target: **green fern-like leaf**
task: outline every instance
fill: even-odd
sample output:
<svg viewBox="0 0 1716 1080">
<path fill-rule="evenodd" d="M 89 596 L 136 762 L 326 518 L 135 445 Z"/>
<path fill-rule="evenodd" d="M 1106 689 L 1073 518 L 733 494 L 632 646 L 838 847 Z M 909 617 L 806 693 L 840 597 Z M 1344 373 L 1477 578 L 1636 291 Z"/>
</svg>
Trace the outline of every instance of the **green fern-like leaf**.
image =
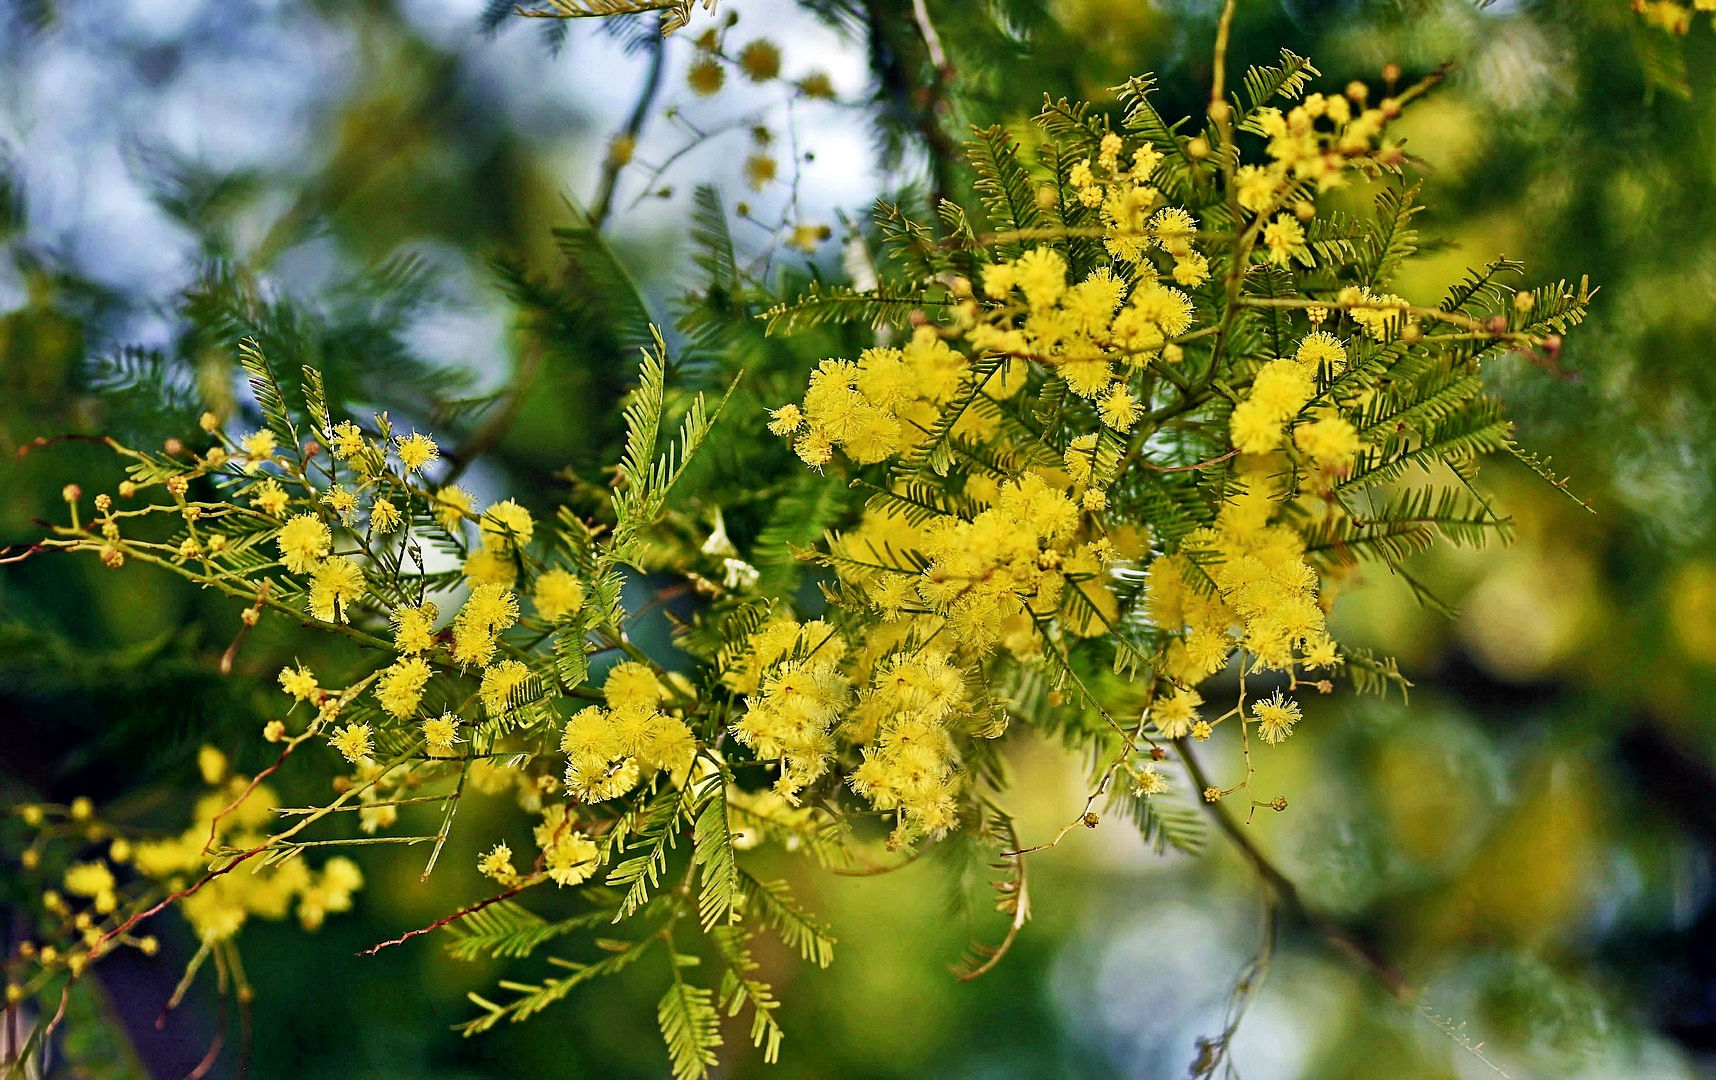
<svg viewBox="0 0 1716 1080">
<path fill-rule="evenodd" d="M 784 880 L 763 881 L 741 866 L 738 871 L 747 911 L 776 932 L 783 944 L 797 952 L 803 959 L 825 969 L 832 960 L 835 939 L 820 919 L 801 908 L 793 898 L 789 887 Z"/>
<path fill-rule="evenodd" d="M 674 979 L 658 1004 L 658 1024 L 668 1051 L 674 1080 L 704 1080 L 717 1061 L 716 1051 L 723 1044 L 719 1028 L 720 1015 L 714 1004 L 714 991 L 685 981 L 679 969 L 695 962 L 695 958 L 674 955 Z"/>
</svg>

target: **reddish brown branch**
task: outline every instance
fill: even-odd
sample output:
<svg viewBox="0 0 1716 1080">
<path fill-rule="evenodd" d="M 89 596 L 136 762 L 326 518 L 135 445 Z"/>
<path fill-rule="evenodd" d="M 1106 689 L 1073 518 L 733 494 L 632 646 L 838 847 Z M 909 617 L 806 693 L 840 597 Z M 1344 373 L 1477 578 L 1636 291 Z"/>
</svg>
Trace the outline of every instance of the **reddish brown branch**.
<svg viewBox="0 0 1716 1080">
<path fill-rule="evenodd" d="M 511 897 L 538 883 L 540 879 L 533 877 L 523 881 L 518 885 L 500 894 L 487 898 L 420 928 L 409 931 L 394 939 L 382 942 L 358 953 L 357 956 L 371 956 L 388 947 L 399 945 L 414 937 L 425 935 L 494 904 Z"/>
</svg>

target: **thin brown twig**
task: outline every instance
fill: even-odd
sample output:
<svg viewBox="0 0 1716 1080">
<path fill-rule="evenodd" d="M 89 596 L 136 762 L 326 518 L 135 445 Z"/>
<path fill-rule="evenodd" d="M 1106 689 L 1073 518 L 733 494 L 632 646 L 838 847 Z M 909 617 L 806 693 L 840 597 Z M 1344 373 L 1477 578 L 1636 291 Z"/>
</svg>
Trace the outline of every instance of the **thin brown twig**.
<svg viewBox="0 0 1716 1080">
<path fill-rule="evenodd" d="M 494 904 L 512 897 L 543 881 L 542 875 L 535 875 L 522 881 L 514 887 L 494 896 L 484 899 L 420 928 L 410 930 L 396 938 L 379 943 L 356 954 L 360 956 L 373 956 L 385 948 L 402 944 L 415 937 L 425 935 Z"/>
<path fill-rule="evenodd" d="M 1241 452 L 1236 448 L 1217 457 L 1200 462 L 1178 466 L 1163 466 L 1152 463 L 1140 457 L 1139 464 L 1146 468 L 1156 472 L 1171 473 L 1200 470 L 1228 461 L 1237 456 Z"/>
<path fill-rule="evenodd" d="M 1397 1000 L 1408 1003 L 1414 995 L 1414 990 L 1401 973 L 1371 945 L 1340 921 L 1314 910 L 1307 905 L 1295 886 L 1265 855 L 1219 802 L 1206 802 L 1206 808 L 1220 829 L 1235 846 L 1268 888 L 1275 902 L 1307 923 L 1333 948 L 1370 973 Z M 1211 786 L 1186 739 L 1175 740 L 1176 748 L 1196 789 L 1202 791 Z"/>
</svg>

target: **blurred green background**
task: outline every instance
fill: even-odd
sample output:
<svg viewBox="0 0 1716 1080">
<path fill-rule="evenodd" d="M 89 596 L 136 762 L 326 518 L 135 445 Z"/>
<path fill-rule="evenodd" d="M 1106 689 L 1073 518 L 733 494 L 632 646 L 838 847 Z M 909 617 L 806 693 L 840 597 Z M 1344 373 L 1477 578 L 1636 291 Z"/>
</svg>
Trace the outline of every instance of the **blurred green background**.
<svg viewBox="0 0 1716 1080">
<path fill-rule="evenodd" d="M 1532 283 L 1587 274 L 1601 290 L 1556 379 L 1519 359 L 1493 368 L 1528 448 L 1553 453 L 1595 515 L 1528 475 L 1492 473 L 1521 534 L 1512 549 L 1434 554 L 1419 567 L 1455 615 L 1423 608 L 1402 582 L 1376 574 L 1341 598 L 1336 636 L 1397 654 L 1414 687 L 1410 706 L 1342 695 L 1309 703 L 1301 734 L 1275 755 L 1271 779 L 1292 807 L 1248 826 L 1315 907 L 1346 919 L 1421 990 L 1418 1006 L 1401 1005 L 1298 927 L 1284 926 L 1232 1047 L 1247 1078 L 1716 1077 L 1716 408 L 1716 33 L 1706 15 L 1682 38 L 1642 24 L 1624 1 L 1241 0 L 1232 53 L 1239 63 L 1271 61 L 1281 46 L 1313 57 L 1333 90 L 1397 61 L 1410 77 L 1455 59 L 1449 83 L 1403 122 L 1425 174 L 1424 250 L 1401 291 L 1429 303 L 1465 268 L 1502 253 L 1528 263 Z M 250 316 L 325 366 L 340 401 L 410 417 L 487 451 L 465 477 L 481 497 L 549 502 L 565 465 L 595 476 L 616 430 L 615 404 L 632 362 L 615 349 L 598 304 L 549 326 L 519 283 L 563 273 L 549 230 L 600 199 L 603 165 L 647 78 L 656 48 L 647 22 L 539 24 L 475 0 L 3 0 L 0 35 L 0 546 L 35 539 L 67 481 L 106 491 L 119 475 L 109 454 L 73 441 L 22 452 L 37 436 L 105 432 L 148 442 L 192 432 L 203 402 L 242 412 L 229 360 L 185 316 L 197 304 Z M 909 0 L 728 0 L 664 47 L 662 75 L 603 228 L 662 319 L 696 275 L 687 262 L 694 185 L 721 189 L 741 243 L 796 269 L 840 274 L 840 239 L 879 193 L 965 182 L 930 166 L 925 131 L 1028 117 L 1045 93 L 1095 99 L 1135 72 L 1159 72 L 1168 116 L 1194 111 L 1206 89 L 1215 4 L 1193 0 L 928 0 L 949 52 L 956 115 L 936 117 Z M 1031 863 L 1035 922 L 998 970 L 964 985 L 947 971 L 973 937 L 997 938 L 1000 919 L 932 857 L 886 878 L 844 878 L 793 868 L 797 891 L 832 920 L 841 946 L 825 973 L 764 949 L 789 1035 L 781 1064 L 767 1071 L 735 1025 L 723 1077 L 1181 1077 L 1224 1020 L 1263 933 L 1256 880 L 1218 839 L 1203 859 L 1154 855 L 1117 819 Z M 142 822 L 195 791 L 195 750 L 210 742 L 252 772 L 265 762 L 256 733 L 277 706 L 266 676 L 320 643 L 266 621 L 226 679 L 215 668 L 237 625 L 237 608 L 147 569 L 42 557 L 0 569 L 0 796 L 7 802 L 85 794 Z M 521 973 L 453 960 L 431 939 L 360 960 L 353 954 L 481 893 L 473 874 L 422 887 L 415 852 L 370 857 L 357 909 L 310 937 L 290 926 L 252 924 L 242 945 L 258 993 L 248 1075 L 274 1078 L 651 1077 L 666 1072 L 652 1017 L 660 972 L 642 971 L 576 995 L 535 1022 L 465 1041 L 449 1028 L 472 1013 L 463 993 Z M 157 1031 L 153 1021 L 190 950 L 188 936 L 162 919 L 163 955 L 114 959 L 66 1039 L 66 1075 L 184 1076 L 217 1030 L 213 994 L 202 988 Z M 686 87 L 694 35 L 721 26 L 729 53 L 762 36 L 780 46 L 787 81 L 825 71 L 833 101 L 737 77 L 707 100 Z M 1022 740 L 1011 804 L 1028 839 L 1045 837 L 1083 803 L 1082 762 Z M 782 179 L 754 192 L 743 171 L 766 126 Z M 806 223 L 835 233 L 809 257 L 774 244 Z M 480 827 L 464 821 L 446 865 L 469 866 Z M 6 906 L 26 887 L 3 863 Z M 287 775 L 285 801 L 318 795 Z M 483 413 L 455 405 L 501 394 Z M 230 1046 L 214 1075 L 239 1069 Z"/>
</svg>

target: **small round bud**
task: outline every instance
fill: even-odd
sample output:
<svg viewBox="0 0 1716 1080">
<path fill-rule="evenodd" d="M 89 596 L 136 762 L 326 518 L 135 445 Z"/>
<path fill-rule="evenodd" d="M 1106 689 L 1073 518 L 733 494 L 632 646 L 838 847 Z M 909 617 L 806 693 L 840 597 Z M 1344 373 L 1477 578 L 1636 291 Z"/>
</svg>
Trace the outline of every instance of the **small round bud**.
<svg viewBox="0 0 1716 1080">
<path fill-rule="evenodd" d="M 610 166 L 616 168 L 622 167 L 630 163 L 635 152 L 636 144 L 636 138 L 628 134 L 622 134 L 614 138 L 610 143 L 607 157 L 607 161 Z"/>
<path fill-rule="evenodd" d="M 1097 827 L 1100 821 L 1100 817 L 1094 812 L 1087 812 L 1080 820 L 1085 827 L 1093 829 Z"/>
<path fill-rule="evenodd" d="M 199 418 L 199 426 L 206 433 L 214 433 L 219 427 L 219 419 L 216 414 L 210 411 L 204 411 Z"/>
<path fill-rule="evenodd" d="M 124 498 L 130 498 L 134 496 L 138 486 L 132 481 L 126 480 L 119 483 L 117 487 L 118 494 Z"/>
<path fill-rule="evenodd" d="M 303 454 L 305 458 L 313 458 L 319 455 L 322 451 L 322 447 L 318 441 L 312 439 L 305 442 L 303 448 Z"/>
<path fill-rule="evenodd" d="M 929 316 L 920 309 L 913 309 L 909 314 L 909 322 L 914 328 L 924 326 L 929 324 L 930 320 Z"/>
<path fill-rule="evenodd" d="M 34 848 L 27 848 L 20 854 L 20 863 L 26 869 L 36 869 L 40 864 L 40 852 Z"/>
<path fill-rule="evenodd" d="M 771 42 L 766 39 L 758 39 L 748 43 L 738 56 L 739 67 L 752 82 L 766 82 L 779 76 L 781 69 L 781 55 L 779 49 Z"/>
<path fill-rule="evenodd" d="M 1036 188 L 1035 197 L 1038 207 L 1044 210 L 1051 210 L 1059 204 L 1060 198 L 1058 191 L 1049 185 L 1041 185 Z"/>
<path fill-rule="evenodd" d="M 1188 141 L 1186 148 L 1187 155 L 1194 160 L 1201 160 L 1210 156 L 1211 148 L 1209 142 L 1204 136 L 1200 135 L 1194 137 Z"/>
<path fill-rule="evenodd" d="M 177 455 L 183 453 L 185 448 L 183 442 L 176 437 L 170 437 L 163 442 L 164 451 L 169 455 Z"/>
<path fill-rule="evenodd" d="M 169 477 L 166 482 L 166 487 L 169 493 L 176 498 L 183 498 L 188 489 L 188 480 L 183 474 Z"/>
<path fill-rule="evenodd" d="M 1047 703 L 1053 707 L 1058 707 L 1065 703 L 1065 696 L 1063 692 L 1059 690 L 1051 690 L 1046 696 Z"/>
<path fill-rule="evenodd" d="M 1382 100 L 1378 107 L 1385 119 L 1394 119 L 1402 113 L 1402 107 L 1396 98 L 1390 97 Z"/>
<path fill-rule="evenodd" d="M 81 497 L 81 488 L 75 484 L 67 484 L 62 490 L 61 495 L 63 500 L 68 503 L 76 503 Z"/>
<path fill-rule="evenodd" d="M 112 509 L 112 499 L 110 495 L 104 492 L 99 494 L 95 498 L 94 503 L 97 510 L 104 513 Z"/>
<path fill-rule="evenodd" d="M 1531 311 L 1535 303 L 1534 294 L 1527 290 L 1519 290 L 1514 293 L 1512 300 L 1514 308 L 1523 314 Z"/>
<path fill-rule="evenodd" d="M 1399 335 L 1400 339 L 1408 344 L 1416 343 L 1422 339 L 1423 333 L 1420 324 L 1416 322 L 1408 322 L 1402 328 Z"/>
<path fill-rule="evenodd" d="M 1391 86 L 1401 78 L 1402 71 L 1400 65 L 1396 62 L 1390 61 L 1383 66 L 1382 73 L 1383 80 Z"/>
<path fill-rule="evenodd" d="M 94 813 L 94 805 L 89 798 L 81 796 L 74 799 L 70 805 L 70 814 L 73 820 L 81 821 L 90 819 Z"/>
<path fill-rule="evenodd" d="M 1345 90 L 1345 95 L 1356 104 L 1361 104 L 1367 99 L 1369 90 L 1367 85 L 1361 81 L 1355 80 L 1348 84 Z"/>
<path fill-rule="evenodd" d="M 155 955 L 159 948 L 159 941 L 153 936 L 145 936 L 137 940 L 137 948 L 146 956 L 151 956 Z"/>
<path fill-rule="evenodd" d="M 1221 790 L 1212 786 L 1203 790 L 1203 797 L 1206 802 L 1214 803 L 1219 801 L 1222 796 Z"/>
<path fill-rule="evenodd" d="M 963 275 L 955 275 L 949 285 L 949 289 L 953 296 L 964 299 L 973 295 L 972 284 L 969 278 Z"/>
<path fill-rule="evenodd" d="M 831 78 L 826 72 L 816 71 L 805 76 L 799 83 L 800 90 L 808 97 L 822 99 L 834 99 L 836 91 Z"/>
<path fill-rule="evenodd" d="M 694 93 L 702 97 L 712 96 L 720 90 L 725 78 L 725 72 L 720 63 L 711 56 L 705 56 L 692 64 L 687 71 L 687 82 Z"/>
<path fill-rule="evenodd" d="M 1161 761 L 1166 759 L 1166 752 L 1161 746 L 1157 746 L 1151 748 L 1150 756 L 1152 761 Z"/>
<path fill-rule="evenodd" d="M 1500 334 L 1505 333 L 1508 329 L 1508 321 L 1506 317 L 1501 315 L 1496 315 L 1489 319 L 1486 325 L 1488 332 L 1495 334 Z"/>
<path fill-rule="evenodd" d="M 1308 222 L 1314 219 L 1316 214 L 1315 204 L 1308 200 L 1299 200 L 1294 204 L 1293 209 L 1296 217 L 1301 221 Z"/>
<path fill-rule="evenodd" d="M 39 826 L 44 821 L 44 815 L 41 807 L 34 804 L 28 804 L 19 808 L 18 813 L 26 825 L 33 827 Z"/>
<path fill-rule="evenodd" d="M 268 722 L 263 729 L 263 736 L 266 742 L 274 743 L 282 741 L 285 734 L 285 727 L 282 721 L 276 719 Z"/>
<path fill-rule="evenodd" d="M 247 608 L 241 614 L 241 621 L 243 625 L 253 627 L 259 622 L 260 614 L 258 610 L 254 608 Z"/>
<path fill-rule="evenodd" d="M 1271 801 L 1270 805 L 1276 812 L 1281 812 L 1287 810 L 1288 802 L 1284 796 L 1278 796 Z"/>
</svg>

